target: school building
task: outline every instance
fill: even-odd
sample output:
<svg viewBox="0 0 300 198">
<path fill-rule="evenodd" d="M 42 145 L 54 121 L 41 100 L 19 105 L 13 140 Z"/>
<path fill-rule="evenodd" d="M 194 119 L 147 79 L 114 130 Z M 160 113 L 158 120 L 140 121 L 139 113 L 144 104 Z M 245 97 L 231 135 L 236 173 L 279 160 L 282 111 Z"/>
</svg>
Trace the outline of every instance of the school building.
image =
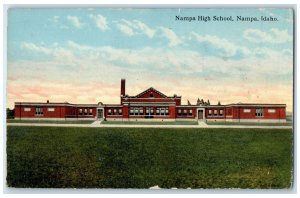
<svg viewBox="0 0 300 198">
<path fill-rule="evenodd" d="M 181 96 L 174 95 L 172 96 L 167 96 L 156 89 L 151 87 L 135 96 L 127 96 L 125 89 L 125 79 L 121 79 L 120 104 L 105 104 L 101 103 L 95 104 L 71 104 L 67 102 L 63 103 L 55 103 L 47 101 L 43 103 L 25 102 L 15 102 L 15 119 L 35 119 L 40 120 L 44 119 L 63 120 L 108 120 L 131 121 L 166 121 L 185 120 L 222 121 L 245 122 L 286 122 L 286 104 L 266 104 L 244 103 L 236 103 L 224 105 L 212 105 L 199 102 L 194 105 L 181 105 Z"/>
</svg>

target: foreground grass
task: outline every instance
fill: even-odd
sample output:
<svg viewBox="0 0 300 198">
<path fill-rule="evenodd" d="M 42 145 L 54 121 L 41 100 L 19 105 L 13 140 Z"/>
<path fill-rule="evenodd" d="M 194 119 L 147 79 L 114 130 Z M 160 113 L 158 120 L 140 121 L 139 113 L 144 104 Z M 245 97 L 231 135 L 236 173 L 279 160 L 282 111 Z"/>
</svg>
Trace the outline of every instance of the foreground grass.
<svg viewBox="0 0 300 198">
<path fill-rule="evenodd" d="M 260 126 L 292 126 L 293 124 L 292 122 L 280 123 L 257 122 L 231 122 L 227 121 L 229 122 L 219 121 L 207 121 L 206 123 L 209 125 L 243 125 Z"/>
<path fill-rule="evenodd" d="M 101 124 L 118 124 L 123 125 L 121 124 L 128 125 L 198 125 L 198 122 L 196 121 L 163 121 L 160 122 L 156 121 L 102 121 Z"/>
<path fill-rule="evenodd" d="M 176 187 L 181 188 L 254 188 L 291 188 L 292 157 L 292 129 L 279 129 L 275 130 L 265 129 L 168 129 L 146 128 L 142 129 L 134 128 L 74 128 L 44 127 L 31 127 L 9 126 L 7 130 L 7 186 L 16 187 L 97 188 L 147 188 L 157 185 L 164 188 Z"/>
<path fill-rule="evenodd" d="M 9 119 L 8 118 L 7 123 L 43 123 L 60 124 L 90 124 L 95 121 L 91 120 L 21 120 L 13 119 Z"/>
</svg>

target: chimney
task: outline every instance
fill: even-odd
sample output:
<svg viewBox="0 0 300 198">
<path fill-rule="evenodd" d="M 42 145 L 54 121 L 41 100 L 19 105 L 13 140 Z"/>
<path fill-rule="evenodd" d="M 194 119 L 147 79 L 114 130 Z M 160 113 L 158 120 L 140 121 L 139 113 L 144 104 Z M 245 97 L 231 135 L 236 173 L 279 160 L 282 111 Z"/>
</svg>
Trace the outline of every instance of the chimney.
<svg viewBox="0 0 300 198">
<path fill-rule="evenodd" d="M 124 96 L 125 96 L 125 79 L 121 79 L 121 97 Z"/>
<path fill-rule="evenodd" d="M 49 103 L 49 100 L 47 100 L 47 103 Z"/>
</svg>

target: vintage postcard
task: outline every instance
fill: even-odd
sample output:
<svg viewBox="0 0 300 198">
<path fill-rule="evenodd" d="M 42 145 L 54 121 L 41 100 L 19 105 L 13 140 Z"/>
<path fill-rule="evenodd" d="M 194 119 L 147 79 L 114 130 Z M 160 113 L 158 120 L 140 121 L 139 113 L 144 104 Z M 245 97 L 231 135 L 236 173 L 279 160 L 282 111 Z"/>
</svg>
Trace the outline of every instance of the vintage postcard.
<svg viewBox="0 0 300 198">
<path fill-rule="evenodd" d="M 7 188 L 52 188 L 114 189 L 162 189 L 293 189 L 294 180 L 293 110 L 294 26 L 294 12 L 293 8 L 126 8 L 84 8 L 10 8 L 7 12 L 7 81 L 6 182 Z"/>
</svg>

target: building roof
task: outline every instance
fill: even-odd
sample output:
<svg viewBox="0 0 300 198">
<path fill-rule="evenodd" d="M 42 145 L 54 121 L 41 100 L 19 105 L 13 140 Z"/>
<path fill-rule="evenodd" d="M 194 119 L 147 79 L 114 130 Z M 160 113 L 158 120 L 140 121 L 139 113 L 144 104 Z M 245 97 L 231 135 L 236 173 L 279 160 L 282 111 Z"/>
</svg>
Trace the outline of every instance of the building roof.
<svg viewBox="0 0 300 198">
<path fill-rule="evenodd" d="M 139 97 L 150 91 L 156 92 L 157 93 L 162 96 L 166 98 L 167 96 L 159 91 L 152 87 L 149 88 L 137 95 L 135 96 L 138 97 Z"/>
<path fill-rule="evenodd" d="M 73 104 L 66 102 L 48 102 L 44 103 L 40 102 L 15 102 L 15 105 L 19 105 L 23 106 L 27 105 L 28 106 L 65 106 L 82 107 L 96 107 L 100 105 L 96 104 Z"/>
<path fill-rule="evenodd" d="M 286 104 L 276 104 L 260 103 L 234 103 L 225 105 L 226 106 L 286 106 Z"/>
<path fill-rule="evenodd" d="M 141 98 L 141 96 L 142 96 L 148 92 L 152 92 L 151 91 L 156 93 L 160 95 L 161 96 L 163 97 L 161 98 L 181 98 L 181 96 L 177 96 L 175 93 L 174 96 L 168 96 L 164 94 L 156 89 L 152 87 L 149 88 L 140 93 L 135 96 L 130 96 L 126 95 L 121 97 L 126 98 Z"/>
</svg>

